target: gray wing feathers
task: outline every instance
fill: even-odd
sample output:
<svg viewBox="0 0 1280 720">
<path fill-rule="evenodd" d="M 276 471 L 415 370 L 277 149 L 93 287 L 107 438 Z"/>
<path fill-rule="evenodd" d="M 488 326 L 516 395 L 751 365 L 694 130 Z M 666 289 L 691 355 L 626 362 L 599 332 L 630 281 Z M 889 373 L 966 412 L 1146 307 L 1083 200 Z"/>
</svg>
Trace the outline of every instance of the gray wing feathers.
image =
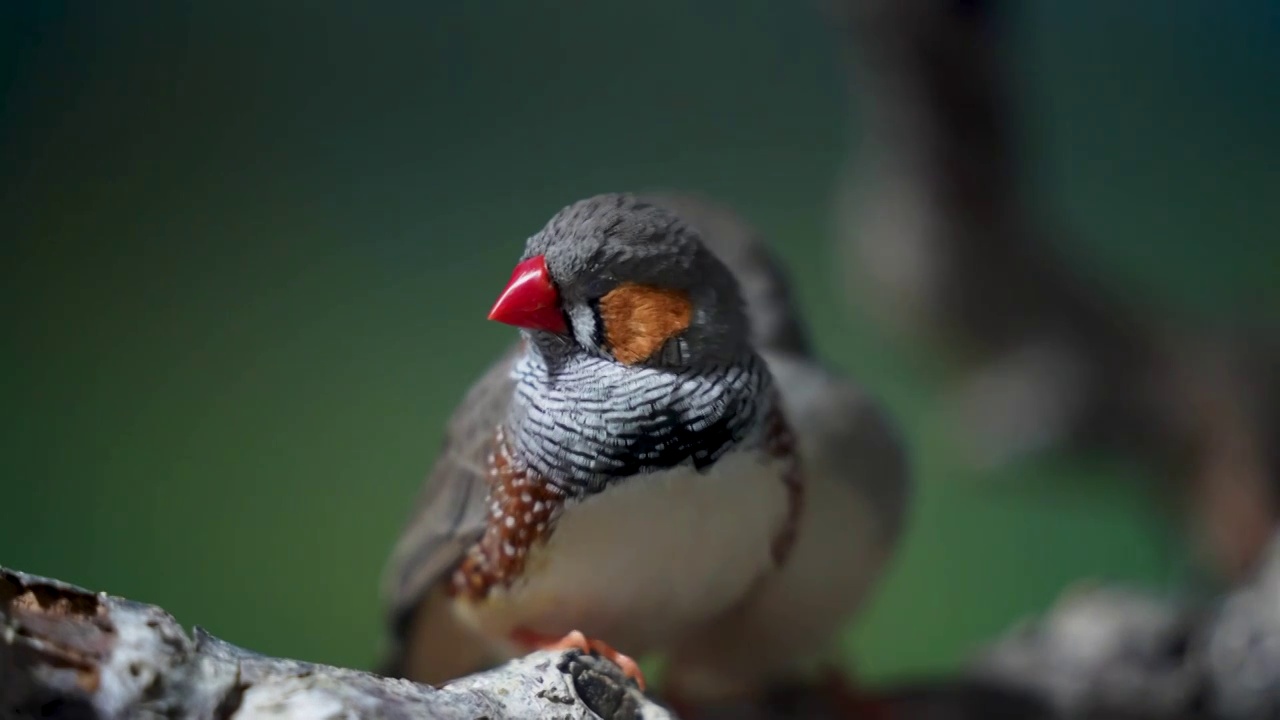
<svg viewBox="0 0 1280 720">
<path fill-rule="evenodd" d="M 687 694 L 734 694 L 784 682 L 814 661 L 826 656 L 842 626 L 863 607 L 891 558 L 904 527 L 911 491 L 906 456 L 891 422 L 877 404 L 855 385 L 836 376 L 809 359 L 790 354 L 764 353 L 781 393 L 781 399 L 798 441 L 805 484 L 805 508 L 796 542 L 786 564 L 757 587 L 742 603 L 682 638 L 672 652 L 666 676 Z"/>
<path fill-rule="evenodd" d="M 786 276 L 761 234 L 730 208 L 695 194 L 660 192 L 655 191 L 641 196 L 647 201 L 674 212 L 699 231 L 705 246 L 728 267 L 738 281 L 751 323 L 753 344 L 759 349 L 789 352 L 808 357 L 812 355 L 809 337 L 794 304 Z"/>
<path fill-rule="evenodd" d="M 394 666 L 416 610 L 440 579 L 454 567 L 469 547 L 481 537 L 485 528 L 487 496 L 486 462 L 498 426 L 505 416 L 513 393 L 510 371 L 518 349 L 516 344 L 465 394 L 448 424 L 443 445 L 387 566 L 383 578 L 383 594 L 394 647 L 389 665 Z"/>
<path fill-rule="evenodd" d="M 801 440 L 806 463 L 826 476 L 848 483 L 875 508 L 877 533 L 887 547 L 892 547 L 903 531 L 913 493 L 907 448 L 897 427 L 881 404 L 853 382 L 837 376 L 809 360 L 790 355 L 771 353 L 765 355 L 780 389 L 784 406 L 795 433 Z"/>
</svg>

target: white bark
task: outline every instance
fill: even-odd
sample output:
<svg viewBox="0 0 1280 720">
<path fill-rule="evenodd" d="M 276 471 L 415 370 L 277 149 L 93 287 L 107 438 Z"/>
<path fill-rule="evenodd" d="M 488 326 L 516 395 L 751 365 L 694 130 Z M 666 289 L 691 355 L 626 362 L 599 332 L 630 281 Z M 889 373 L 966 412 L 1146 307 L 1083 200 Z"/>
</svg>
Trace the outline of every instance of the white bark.
<svg viewBox="0 0 1280 720">
<path fill-rule="evenodd" d="M 384 678 L 364 672 L 260 655 L 222 641 L 197 628 L 190 636 L 171 615 L 157 607 L 92 592 L 56 581 L 0 568 L 0 717 L 148 718 L 319 720 L 347 718 L 438 718 L 443 719 L 562 718 L 566 720 L 604 718 L 664 720 L 672 716 L 629 684 L 611 663 L 574 652 L 539 652 L 437 689 L 407 681 Z"/>
</svg>

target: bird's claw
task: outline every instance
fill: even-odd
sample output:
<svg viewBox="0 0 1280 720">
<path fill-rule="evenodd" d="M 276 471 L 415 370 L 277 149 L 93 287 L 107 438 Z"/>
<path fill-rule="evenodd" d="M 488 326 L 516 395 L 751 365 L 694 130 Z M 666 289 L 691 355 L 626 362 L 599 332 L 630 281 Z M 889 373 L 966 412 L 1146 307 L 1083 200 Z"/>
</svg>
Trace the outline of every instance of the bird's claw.
<svg viewBox="0 0 1280 720">
<path fill-rule="evenodd" d="M 597 655 L 617 665 L 626 677 L 634 681 L 641 691 L 645 691 L 646 683 L 638 663 L 630 657 L 618 651 L 603 641 L 585 636 L 582 632 L 574 630 L 561 637 L 548 636 L 522 629 L 515 632 L 512 638 L 519 643 L 533 649 L 554 651 L 577 650 L 587 654 Z"/>
</svg>

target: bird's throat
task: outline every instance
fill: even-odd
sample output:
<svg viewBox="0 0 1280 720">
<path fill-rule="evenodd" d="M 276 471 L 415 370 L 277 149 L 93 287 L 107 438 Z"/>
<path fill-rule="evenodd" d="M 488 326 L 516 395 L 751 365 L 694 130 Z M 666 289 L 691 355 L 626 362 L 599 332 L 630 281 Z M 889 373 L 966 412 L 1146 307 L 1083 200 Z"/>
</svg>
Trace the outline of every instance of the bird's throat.
<svg viewBox="0 0 1280 720">
<path fill-rule="evenodd" d="M 702 472 L 732 448 L 760 443 L 770 405 L 772 379 L 762 359 L 749 353 L 740 362 L 699 368 L 675 369 L 628 366 L 587 355 L 549 366 L 539 351 L 529 351 L 515 364 L 516 393 L 505 427 L 512 444 L 513 456 L 571 495 L 588 495 L 620 480 L 687 464 Z"/>
</svg>

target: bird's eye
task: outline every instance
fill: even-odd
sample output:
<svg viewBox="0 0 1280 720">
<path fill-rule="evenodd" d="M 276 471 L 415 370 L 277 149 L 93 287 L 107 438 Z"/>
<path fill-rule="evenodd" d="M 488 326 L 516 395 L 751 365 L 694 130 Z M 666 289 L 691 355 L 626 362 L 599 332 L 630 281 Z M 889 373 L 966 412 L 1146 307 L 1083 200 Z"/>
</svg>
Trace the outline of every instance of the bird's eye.
<svg viewBox="0 0 1280 720">
<path fill-rule="evenodd" d="M 679 366 L 683 364 L 685 359 L 685 349 L 683 339 L 676 337 L 671 337 L 664 343 L 659 352 L 659 363 L 668 366 Z"/>
<path fill-rule="evenodd" d="M 592 332 L 591 340 L 593 345 L 598 348 L 604 348 L 606 340 L 604 322 L 601 314 L 600 305 L 600 296 L 588 296 L 587 305 L 591 312 Z"/>
<path fill-rule="evenodd" d="M 604 276 L 590 280 L 583 289 L 583 294 L 591 302 L 597 302 L 618 286 L 618 282 L 616 278 L 609 276 Z"/>
</svg>

